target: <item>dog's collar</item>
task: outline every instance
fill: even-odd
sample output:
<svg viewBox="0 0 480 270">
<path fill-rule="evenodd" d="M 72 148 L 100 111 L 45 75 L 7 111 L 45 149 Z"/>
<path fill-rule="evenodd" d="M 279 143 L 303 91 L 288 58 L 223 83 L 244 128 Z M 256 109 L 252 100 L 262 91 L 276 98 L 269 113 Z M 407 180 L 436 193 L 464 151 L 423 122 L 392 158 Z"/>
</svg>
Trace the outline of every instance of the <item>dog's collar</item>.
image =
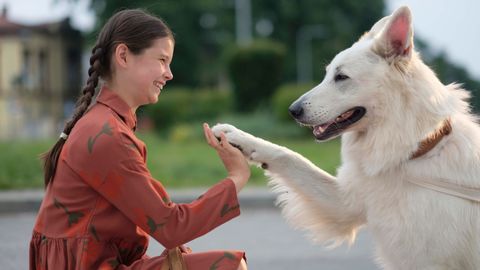
<svg viewBox="0 0 480 270">
<path fill-rule="evenodd" d="M 417 158 L 425 154 L 435 147 L 441 140 L 443 137 L 449 135 L 452 130 L 451 123 L 450 119 L 448 118 L 443 121 L 441 126 L 433 132 L 427 136 L 424 140 L 419 143 L 419 146 L 417 150 L 410 156 L 410 160 Z"/>
<path fill-rule="evenodd" d="M 451 181 L 444 179 L 412 178 L 407 180 L 416 185 L 439 192 L 475 202 L 480 203 L 480 188 L 462 186 Z M 452 130 L 450 118 L 443 121 L 441 126 L 433 132 L 419 144 L 419 148 L 414 152 L 410 158 L 410 160 L 414 159 L 423 155 L 435 147 L 443 137 L 450 134 Z"/>
</svg>

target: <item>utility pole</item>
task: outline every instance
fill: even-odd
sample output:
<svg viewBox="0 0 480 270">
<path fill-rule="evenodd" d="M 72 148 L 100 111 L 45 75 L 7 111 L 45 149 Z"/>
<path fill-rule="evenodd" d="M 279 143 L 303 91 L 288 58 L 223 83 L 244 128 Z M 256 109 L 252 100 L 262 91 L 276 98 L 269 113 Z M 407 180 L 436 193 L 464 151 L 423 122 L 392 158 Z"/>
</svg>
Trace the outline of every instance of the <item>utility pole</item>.
<svg viewBox="0 0 480 270">
<path fill-rule="evenodd" d="M 308 83 L 313 81 L 313 62 L 312 45 L 311 45 L 313 38 L 324 38 L 325 34 L 324 26 L 320 25 L 305 25 L 300 28 L 297 33 L 296 38 L 296 47 L 297 69 L 297 83 Z"/>
<path fill-rule="evenodd" d="M 250 0 L 235 0 L 235 10 L 236 30 L 236 34 L 237 44 L 240 46 L 246 46 L 250 44 L 252 40 L 252 26 L 251 5 Z"/>
</svg>

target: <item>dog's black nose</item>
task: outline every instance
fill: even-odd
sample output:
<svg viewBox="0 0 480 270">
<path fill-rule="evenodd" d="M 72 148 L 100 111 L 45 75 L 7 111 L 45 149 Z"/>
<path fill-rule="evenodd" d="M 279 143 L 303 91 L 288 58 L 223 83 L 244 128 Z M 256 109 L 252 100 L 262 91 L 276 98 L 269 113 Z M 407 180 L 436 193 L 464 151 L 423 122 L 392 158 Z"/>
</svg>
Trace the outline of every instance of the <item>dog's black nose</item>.
<svg viewBox="0 0 480 270">
<path fill-rule="evenodd" d="M 304 111 L 301 103 L 293 103 L 289 108 L 289 112 L 294 118 L 298 118 L 302 116 Z"/>
</svg>

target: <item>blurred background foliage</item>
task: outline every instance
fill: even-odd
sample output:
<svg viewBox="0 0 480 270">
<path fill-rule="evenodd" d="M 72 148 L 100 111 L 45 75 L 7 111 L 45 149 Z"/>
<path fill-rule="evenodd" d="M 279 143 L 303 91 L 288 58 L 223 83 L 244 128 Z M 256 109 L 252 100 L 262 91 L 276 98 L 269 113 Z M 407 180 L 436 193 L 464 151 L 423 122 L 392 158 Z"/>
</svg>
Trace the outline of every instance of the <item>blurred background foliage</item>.
<svg viewBox="0 0 480 270">
<path fill-rule="evenodd" d="M 267 41 L 257 41 L 247 46 L 238 48 L 232 52 L 228 60 L 228 68 L 233 87 L 233 92 L 234 100 L 236 110 L 240 112 L 249 112 L 260 106 L 265 107 L 269 105 L 270 99 L 282 81 L 284 65 L 284 59 L 286 55 L 285 49 L 283 45 L 277 42 Z"/>
<path fill-rule="evenodd" d="M 225 71 L 228 64 L 221 56 L 236 46 L 235 37 L 235 0 L 164 0 L 160 1 L 152 0 L 92 0 L 92 8 L 97 16 L 96 27 L 89 35 L 90 43 L 94 42 L 96 34 L 108 18 L 118 10 L 126 8 L 142 8 L 163 18 L 176 34 L 175 58 L 172 67 L 175 77 L 174 84 L 193 86 L 201 85 L 206 86 L 216 86 L 228 75 Z M 350 0 L 331 1 L 323 0 L 256 0 L 251 2 L 252 26 L 254 39 L 268 39 L 284 45 L 286 49 L 283 81 L 294 81 L 296 77 L 296 44 L 299 33 L 304 29 L 313 26 L 319 28 L 322 36 L 312 40 L 313 56 L 315 60 L 314 79 L 318 82 L 323 76 L 324 66 L 338 51 L 342 50 L 348 46 L 373 25 L 383 14 L 385 7 L 383 0 L 354 1 Z M 271 50 L 276 50 L 275 45 Z"/>
<path fill-rule="evenodd" d="M 251 0 L 252 43 L 240 46 L 236 39 L 235 0 L 92 0 L 91 7 L 97 17 L 95 30 L 86 34 L 86 49 L 92 46 L 99 29 L 112 14 L 124 8 L 141 8 L 163 18 L 175 33 L 176 44 L 172 68 L 174 79 L 163 91 L 157 104 L 144 107 L 138 111 L 140 137 L 147 142 L 149 159 L 148 163 L 153 175 L 169 186 L 205 186 L 216 182 L 225 172 L 215 153 L 203 141 L 201 123 L 227 122 L 256 135 L 290 147 L 302 154 L 333 174 L 339 162 L 339 140 L 315 145 L 308 129 L 299 127 L 288 115 L 288 106 L 296 99 L 322 80 L 326 66 L 335 54 L 351 45 L 380 18 L 385 15 L 385 4 L 383 0 L 336 0 Z M 0 148 L 8 159 L 0 160 L 0 188 L 40 187 L 43 183 L 40 163 L 36 156 L 50 147 L 54 140 L 44 140 L 39 142 L 20 141 L 0 143 Z M 477 113 L 480 108 L 480 82 L 476 80 L 462 67 L 452 63 L 443 52 L 434 52 L 420 36 L 416 36 L 416 46 L 427 64 L 433 68 L 443 83 L 461 82 L 474 95 L 471 102 Z M 309 77 L 299 71 L 298 57 L 306 51 L 311 70 Z M 265 184 L 265 179 L 259 169 L 253 173 L 252 183 Z"/>
<path fill-rule="evenodd" d="M 383 0 L 367 0 L 363 1 L 343 0 L 332 1 L 324 0 L 260 0 L 250 1 L 253 44 L 241 47 L 237 45 L 235 33 L 235 0 L 140 0 L 136 1 L 122 0 L 92 0 L 91 7 L 97 16 L 96 27 L 88 36 L 89 45 L 93 43 L 97 32 L 109 17 L 117 11 L 126 8 L 141 8 L 163 18 L 175 33 L 176 42 L 175 55 L 172 67 L 175 78 L 168 86 L 178 86 L 194 91 L 200 88 L 221 89 L 227 91 L 233 90 L 236 102 L 232 103 L 238 111 L 249 112 L 260 104 L 264 106 L 281 84 L 290 84 L 301 81 L 298 73 L 297 48 L 300 44 L 302 34 L 310 34 L 310 44 L 307 48 L 311 48 L 312 74 L 305 83 L 319 83 L 323 77 L 325 67 L 335 54 L 351 45 L 380 18 L 385 15 L 385 4 Z M 416 36 L 416 46 L 421 52 L 426 62 L 436 71 L 443 83 L 461 82 L 465 88 L 471 91 L 474 97 L 472 101 L 475 111 L 479 112 L 480 104 L 480 82 L 469 75 L 463 67 L 454 64 L 441 52 L 433 52 L 427 42 Z M 262 101 L 251 101 L 252 92 Z M 251 65 L 252 59 L 260 60 Z"/>
</svg>

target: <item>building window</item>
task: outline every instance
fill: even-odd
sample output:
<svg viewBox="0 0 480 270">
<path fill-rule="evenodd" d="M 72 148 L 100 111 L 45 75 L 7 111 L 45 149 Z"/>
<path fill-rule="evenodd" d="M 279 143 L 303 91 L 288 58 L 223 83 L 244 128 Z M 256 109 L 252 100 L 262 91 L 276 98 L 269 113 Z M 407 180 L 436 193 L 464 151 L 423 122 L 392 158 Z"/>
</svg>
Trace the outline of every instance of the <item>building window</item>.
<svg viewBox="0 0 480 270">
<path fill-rule="evenodd" d="M 2 57 L 2 49 L 0 46 L 0 97 L 2 96 L 3 92 L 3 82 L 2 78 L 3 80 L 2 72 L 3 72 L 2 68 L 3 64 Z"/>
<path fill-rule="evenodd" d="M 49 68 L 48 55 L 46 51 L 42 49 L 39 54 L 39 84 L 40 92 L 43 93 L 47 93 L 51 92 L 50 86 L 49 83 L 49 78 L 50 72 Z"/>
<path fill-rule="evenodd" d="M 19 81 L 21 88 L 30 90 L 33 86 L 32 84 L 31 67 L 31 53 L 28 49 L 24 49 L 23 54 L 23 59 L 22 68 L 20 76 L 20 81 Z"/>
<path fill-rule="evenodd" d="M 68 48 L 67 51 L 67 92 L 65 96 L 66 99 L 75 99 L 78 95 L 78 90 L 79 92 L 78 86 L 81 85 L 81 51 L 76 48 Z"/>
</svg>

